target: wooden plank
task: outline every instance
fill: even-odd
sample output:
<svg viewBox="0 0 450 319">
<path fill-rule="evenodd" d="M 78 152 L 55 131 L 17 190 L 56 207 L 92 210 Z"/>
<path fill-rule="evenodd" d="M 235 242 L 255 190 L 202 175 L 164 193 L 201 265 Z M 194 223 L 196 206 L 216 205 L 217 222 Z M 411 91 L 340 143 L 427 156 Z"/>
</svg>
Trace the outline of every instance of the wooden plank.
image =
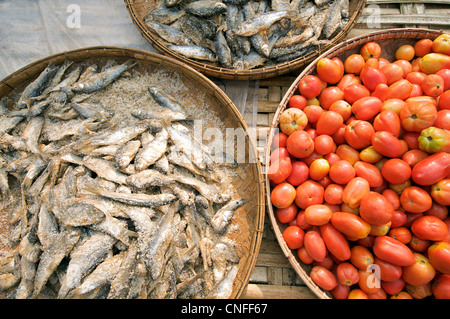
<svg viewBox="0 0 450 319">
<path fill-rule="evenodd" d="M 379 22 L 381 24 L 387 24 L 418 25 L 416 24 L 425 25 L 441 25 L 450 26 L 450 21 L 449 17 L 444 17 L 437 15 L 416 14 L 418 15 L 410 15 L 406 16 L 398 15 L 380 15 L 375 22 Z M 362 16 L 357 22 L 361 24 L 368 23 L 375 23 L 373 15 L 371 14 L 368 15 L 363 12 Z"/>
<path fill-rule="evenodd" d="M 319 299 L 307 286 L 292 286 L 276 285 L 254 284 L 249 284 L 243 292 L 240 299 Z"/>
<path fill-rule="evenodd" d="M 425 1 L 421 0 L 367 0 L 366 3 L 367 5 L 374 4 L 378 5 L 383 4 L 402 3 L 414 3 L 433 4 L 438 4 L 449 5 L 449 4 L 448 0 L 429 0 Z"/>
</svg>

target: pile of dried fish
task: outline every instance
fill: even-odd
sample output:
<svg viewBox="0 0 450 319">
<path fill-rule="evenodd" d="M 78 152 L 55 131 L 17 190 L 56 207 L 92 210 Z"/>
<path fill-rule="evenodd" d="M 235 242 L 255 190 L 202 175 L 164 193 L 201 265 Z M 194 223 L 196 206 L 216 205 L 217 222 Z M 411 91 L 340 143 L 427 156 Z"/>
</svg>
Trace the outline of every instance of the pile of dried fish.
<svg viewBox="0 0 450 319">
<path fill-rule="evenodd" d="M 160 106 L 158 110 L 150 108 L 131 111 L 134 120 L 126 123 L 115 121 L 114 107 L 82 102 L 92 93 L 104 89 L 119 78 L 123 80 L 135 65 L 133 61 L 117 64 L 106 62 L 102 69 L 67 61 L 60 66 L 50 65 L 20 93 L 3 99 L 0 108 L 0 212 L 7 213 L 9 234 L 8 251 L 0 254 L 0 290 L 5 298 L 180 298 L 229 297 L 238 270 L 239 246 L 228 237 L 233 213 L 246 203 L 246 199 L 232 199 L 233 194 L 222 192 L 219 182 L 230 167 L 217 163 L 205 144 L 192 138 L 192 129 L 182 106 L 157 87 L 144 88 Z"/>
<path fill-rule="evenodd" d="M 315 50 L 321 45 L 329 44 L 331 39 L 343 28 L 348 21 L 349 13 L 349 0 L 199 0 L 195 1 L 173 0 L 161 0 L 159 4 L 143 18 L 149 29 L 166 42 L 168 48 L 189 58 L 217 63 L 223 67 L 242 70 L 268 66 L 292 60 Z"/>
</svg>

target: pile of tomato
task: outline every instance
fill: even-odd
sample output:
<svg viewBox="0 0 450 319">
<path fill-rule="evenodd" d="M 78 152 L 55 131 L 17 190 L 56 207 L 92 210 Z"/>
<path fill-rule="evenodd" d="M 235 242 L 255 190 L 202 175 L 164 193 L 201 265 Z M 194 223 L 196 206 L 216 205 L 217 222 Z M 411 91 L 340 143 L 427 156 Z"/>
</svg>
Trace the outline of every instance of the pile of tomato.
<svg viewBox="0 0 450 319">
<path fill-rule="evenodd" d="M 392 62 L 381 57 L 381 46 L 375 42 L 368 42 L 361 47 L 360 51 L 345 58 L 321 58 L 316 65 L 315 73 L 302 77 L 285 110 L 279 115 L 279 132 L 273 136 L 268 174 L 271 187 L 270 197 L 277 220 L 283 224 L 283 239 L 302 263 L 311 265 L 310 277 L 321 288 L 328 291 L 337 299 L 378 298 L 450 298 L 450 218 L 447 213 L 450 203 L 450 34 L 444 34 L 434 40 L 424 39 L 398 47 Z"/>
</svg>

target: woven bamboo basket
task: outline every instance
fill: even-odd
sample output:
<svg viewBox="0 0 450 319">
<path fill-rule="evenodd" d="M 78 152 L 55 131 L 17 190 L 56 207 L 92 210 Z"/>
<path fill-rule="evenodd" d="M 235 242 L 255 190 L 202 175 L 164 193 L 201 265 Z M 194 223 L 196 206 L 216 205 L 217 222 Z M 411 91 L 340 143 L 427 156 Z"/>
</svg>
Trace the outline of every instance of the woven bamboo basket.
<svg viewBox="0 0 450 319">
<path fill-rule="evenodd" d="M 237 211 L 231 222 L 238 231 L 230 232 L 230 238 L 235 242 L 240 260 L 238 266 L 238 273 L 233 283 L 233 287 L 230 299 L 239 298 L 248 283 L 256 262 L 260 247 L 264 224 L 265 211 L 264 182 L 261 172 L 261 165 L 258 159 L 255 144 L 252 135 L 248 133 L 248 128 L 243 118 L 231 100 L 215 84 L 202 74 L 187 65 L 172 58 L 138 49 L 115 47 L 90 47 L 59 53 L 34 62 L 17 71 L 0 81 L 0 99 L 21 90 L 42 72 L 47 65 L 51 62 L 56 65 L 63 63 L 67 59 L 71 61 L 93 63 L 100 65 L 112 59 L 118 63 L 122 63 L 131 58 L 139 63 L 134 67 L 140 72 L 162 70 L 172 76 L 177 76 L 187 88 L 188 93 L 182 97 L 178 97 L 181 103 L 200 103 L 208 108 L 223 124 L 226 129 L 242 129 L 245 133 L 245 148 L 239 149 L 245 152 L 245 162 L 239 164 L 231 182 L 236 190 L 232 197 L 247 198 L 251 201 Z M 6 232 L 7 224 L 2 223 L 2 231 Z M 6 248 L 1 244 L 0 250 Z M 5 214 L 0 211 L 0 216 Z M 206 125 L 202 128 L 207 129 Z"/>
<path fill-rule="evenodd" d="M 189 65 L 204 74 L 220 78 L 242 80 L 254 80 L 267 78 L 282 75 L 296 70 L 306 65 L 319 55 L 344 39 L 354 26 L 360 17 L 365 6 L 366 0 L 350 0 L 350 14 L 348 23 L 330 40 L 330 43 L 319 47 L 320 48 L 296 59 L 276 65 L 248 70 L 238 70 L 221 67 L 217 64 L 204 62 L 188 58 L 168 48 L 167 43 L 149 29 L 144 22 L 144 17 L 150 10 L 155 9 L 159 1 L 155 0 L 125 0 L 128 11 L 134 23 L 144 38 L 148 40 L 156 49 L 165 54 L 173 57 Z"/>
<path fill-rule="evenodd" d="M 279 118 L 281 114 L 287 107 L 288 102 L 291 96 L 295 94 L 299 94 L 298 89 L 299 82 L 307 75 L 315 74 L 316 66 L 318 60 L 324 57 L 332 58 L 337 56 L 343 61 L 351 54 L 359 53 L 361 47 L 367 42 L 374 41 L 381 45 L 382 51 L 381 58 L 385 58 L 389 61 L 393 61 L 395 50 L 400 46 L 404 44 L 413 44 L 420 39 L 427 38 L 434 39 L 443 33 L 436 30 L 408 28 L 401 28 L 399 29 L 391 29 L 379 31 L 349 39 L 337 45 L 321 55 L 308 65 L 294 81 L 284 96 L 280 103 L 271 125 L 269 132 L 266 146 L 265 161 L 264 165 L 268 168 L 272 142 L 277 129 L 279 128 Z M 270 222 L 283 252 L 296 272 L 310 289 L 320 298 L 325 299 L 333 298 L 329 292 L 323 290 L 313 282 L 309 275 L 312 266 L 302 263 L 294 252 L 289 249 L 282 236 L 283 231 L 288 226 L 279 222 L 276 218 L 273 205 L 270 204 L 270 197 L 271 189 L 267 174 L 266 177 L 266 191 L 268 202 L 268 214 Z"/>
</svg>

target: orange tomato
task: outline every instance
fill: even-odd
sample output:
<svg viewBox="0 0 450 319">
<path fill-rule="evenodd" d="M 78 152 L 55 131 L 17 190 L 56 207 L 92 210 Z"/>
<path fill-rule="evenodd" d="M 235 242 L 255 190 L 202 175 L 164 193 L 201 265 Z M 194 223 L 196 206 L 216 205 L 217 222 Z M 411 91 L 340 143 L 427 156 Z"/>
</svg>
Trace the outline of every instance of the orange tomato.
<svg viewBox="0 0 450 319">
<path fill-rule="evenodd" d="M 376 257 L 396 265 L 401 266 L 405 266 L 412 265 L 415 261 L 414 255 L 408 247 L 399 241 L 391 237 L 387 236 L 377 236 L 374 243 L 373 247 L 373 251 Z"/>
<path fill-rule="evenodd" d="M 445 274 L 450 275 L 450 243 L 445 242 L 441 241 L 442 242 L 436 242 L 431 245 L 427 251 L 429 260 L 435 269 L 440 272 Z"/>
<path fill-rule="evenodd" d="M 317 63 L 316 67 L 316 71 L 320 79 L 330 84 L 337 84 L 342 77 L 344 73 L 344 66 L 340 60 L 333 58 L 334 59 L 325 58 L 321 58 Z"/>
<path fill-rule="evenodd" d="M 446 178 L 432 185 L 431 189 L 431 193 L 430 193 L 432 197 L 438 204 L 450 206 L 450 179 Z"/>
<path fill-rule="evenodd" d="M 382 195 L 378 193 L 374 192 L 370 192 L 361 199 L 359 210 L 361 218 L 370 224 L 377 225 L 382 225 L 388 223 L 390 220 L 394 211 L 392 204 Z"/>
<path fill-rule="evenodd" d="M 321 106 L 326 110 L 328 110 L 331 105 L 335 102 L 339 100 L 343 100 L 344 98 L 344 94 L 342 90 L 339 87 L 335 86 L 328 86 L 328 87 L 324 89 L 321 93 L 318 98 L 320 105 Z"/>
<path fill-rule="evenodd" d="M 332 137 L 328 135 L 324 134 L 317 136 L 314 140 L 314 151 L 321 155 L 325 155 L 330 153 L 334 151 L 336 147 L 336 145 Z"/>
<path fill-rule="evenodd" d="M 311 225 L 318 226 L 327 224 L 330 221 L 332 213 L 331 209 L 328 206 L 320 204 L 314 204 L 316 205 L 311 205 L 306 208 L 305 210 L 304 217 L 306 222 Z"/>
<path fill-rule="evenodd" d="M 430 209 L 432 205 L 432 199 L 428 192 L 421 188 L 416 186 L 409 186 L 403 190 L 400 196 L 401 205 L 404 210 L 408 212 L 415 213 L 422 213 Z"/>
<path fill-rule="evenodd" d="M 289 153 L 290 154 L 298 158 L 304 158 L 310 155 L 314 150 L 314 142 L 308 133 L 300 130 L 296 130 L 291 134 L 289 136 L 286 143 L 286 147 Z"/>
<path fill-rule="evenodd" d="M 294 94 L 296 95 L 293 95 L 289 98 L 288 103 L 289 108 L 297 108 L 301 110 L 302 110 L 306 107 L 307 103 L 307 99 L 302 95 Z"/>
<path fill-rule="evenodd" d="M 316 124 L 316 130 L 319 135 L 325 134 L 328 135 L 332 135 L 338 131 L 341 127 L 343 124 L 343 118 L 339 113 L 332 111 L 327 111 L 323 112 Z"/>
<path fill-rule="evenodd" d="M 416 56 L 418 57 L 422 57 L 427 54 L 432 52 L 432 48 L 433 42 L 431 39 L 422 39 L 418 41 L 417 41 L 414 46 Z"/>
<path fill-rule="evenodd" d="M 402 272 L 402 279 L 408 284 L 415 286 L 419 286 L 424 285 L 430 282 L 435 276 L 435 270 L 428 259 L 424 255 L 417 253 L 413 253 L 415 259 L 415 263 L 407 266 L 403 267 Z"/>
<path fill-rule="evenodd" d="M 411 230 L 414 234 L 416 236 L 420 239 L 424 240 L 439 241 L 443 240 L 447 236 L 448 230 L 447 225 L 442 220 L 435 216 L 431 216 L 427 215 L 428 216 L 423 216 L 417 219 L 413 222 L 411 226 Z"/>
<path fill-rule="evenodd" d="M 396 49 L 394 55 L 397 60 L 407 60 L 409 61 L 413 59 L 415 55 L 415 50 L 413 46 L 408 44 L 404 44 L 406 45 L 402 45 Z"/>
<path fill-rule="evenodd" d="M 373 92 L 379 84 L 386 84 L 387 86 L 388 81 L 385 74 L 380 70 L 377 68 L 370 67 L 366 66 L 361 73 L 360 77 L 362 82 L 367 88 L 369 91 Z"/>
<path fill-rule="evenodd" d="M 412 172 L 411 168 L 409 164 L 403 160 L 398 158 L 393 158 L 386 161 L 383 166 L 381 172 L 384 179 L 390 183 L 395 184 L 401 184 L 407 181 L 411 176 L 411 172 Z"/>
<path fill-rule="evenodd" d="M 357 268 L 350 263 L 348 262 L 343 262 L 338 265 L 336 269 L 336 275 L 338 280 L 341 285 L 347 286 L 351 286 L 359 282 L 359 272 Z"/>
<path fill-rule="evenodd" d="M 361 84 L 361 82 L 360 77 L 355 75 L 356 74 L 349 73 L 345 74 L 344 74 L 340 81 L 335 85 L 343 92 L 346 87 L 351 84 Z"/>
<path fill-rule="evenodd" d="M 373 126 L 370 122 L 361 120 L 355 120 L 347 124 L 345 128 L 344 137 L 346 142 L 355 149 L 358 150 L 365 148 L 371 145 L 371 139 L 375 132 Z"/>
<path fill-rule="evenodd" d="M 355 177 L 347 183 L 343 191 L 342 197 L 342 201 L 346 204 L 351 208 L 355 208 L 360 206 L 360 202 L 363 197 L 368 194 L 370 190 L 370 186 L 368 181 L 361 177 Z"/>
<path fill-rule="evenodd" d="M 365 65 L 365 61 L 363 57 L 359 54 L 352 54 L 345 59 L 344 64 L 344 69 L 345 73 L 352 73 L 357 75 L 361 72 Z"/>
<path fill-rule="evenodd" d="M 365 270 L 360 269 L 359 271 L 358 269 L 359 277 L 358 285 L 361 290 L 367 294 L 374 294 L 378 293 L 381 288 L 381 283 L 379 278 L 370 270 L 369 269 Z"/>
<path fill-rule="evenodd" d="M 343 90 L 344 94 L 344 98 L 348 103 L 352 104 L 361 98 L 370 96 L 370 92 L 367 87 L 362 84 L 356 83 L 358 84 L 351 84 L 349 85 Z"/>
<path fill-rule="evenodd" d="M 389 63 L 391 64 L 386 65 L 379 70 L 384 74 L 384 75 L 387 80 L 386 84 L 389 86 L 394 83 L 402 79 L 403 77 L 403 69 L 398 65 L 393 63 Z"/>
<path fill-rule="evenodd" d="M 304 129 L 308 123 L 308 119 L 305 113 L 301 110 L 297 108 L 288 108 L 282 112 L 279 119 L 280 123 L 280 130 L 287 135 L 291 135 L 295 131 Z"/>
<path fill-rule="evenodd" d="M 303 111 L 307 117 L 309 123 L 316 123 L 320 117 L 324 110 L 320 105 L 316 105 L 312 104 L 311 105 L 307 105 L 303 110 Z"/>
<path fill-rule="evenodd" d="M 360 217 L 354 214 L 345 212 L 336 212 L 332 214 L 330 221 L 332 225 L 337 229 L 346 235 L 352 238 L 356 239 L 360 239 L 364 238 L 368 236 L 370 232 L 371 226 L 365 221 Z"/>
<path fill-rule="evenodd" d="M 355 172 L 357 177 L 361 177 L 367 181 L 370 187 L 374 188 L 382 186 L 384 181 L 383 182 L 383 177 L 381 172 L 380 171 L 375 165 L 361 161 L 357 161 L 354 165 Z"/>
<path fill-rule="evenodd" d="M 342 144 L 337 147 L 336 151 L 336 155 L 338 156 L 340 160 L 344 160 L 347 161 L 353 165 L 359 160 L 359 152 L 351 146 L 346 144 Z"/>
<path fill-rule="evenodd" d="M 432 48 L 433 52 L 447 54 L 445 55 L 450 55 L 450 35 L 445 33 L 433 40 Z"/>
<path fill-rule="evenodd" d="M 310 276 L 314 283 L 315 283 L 321 288 L 329 291 L 335 289 L 338 284 L 337 280 L 334 274 L 323 266 L 315 266 L 311 269 L 310 273 Z"/>
<path fill-rule="evenodd" d="M 383 158 L 383 155 L 382 155 L 375 150 L 373 146 L 369 145 L 371 146 L 369 146 L 365 148 L 361 151 L 359 156 L 362 161 L 373 164 L 379 161 Z"/>
<path fill-rule="evenodd" d="M 292 221 L 296 218 L 298 212 L 298 208 L 293 202 L 291 205 L 285 208 L 276 208 L 275 213 L 275 215 L 277 219 L 280 223 L 288 223 Z"/>
<path fill-rule="evenodd" d="M 401 79 L 389 85 L 389 91 L 387 95 L 387 99 L 400 99 L 404 100 L 410 97 L 411 93 L 413 89 L 413 85 L 407 80 L 403 79 Z"/>
<path fill-rule="evenodd" d="M 383 103 L 379 98 L 372 96 L 367 96 L 362 98 L 361 98 L 356 101 L 352 104 L 352 112 L 358 120 L 364 120 L 368 121 L 375 117 L 380 111 Z"/>
<path fill-rule="evenodd" d="M 332 181 L 338 184 L 347 184 L 350 180 L 354 178 L 356 174 L 354 168 L 350 162 L 344 160 L 340 160 L 336 162 L 330 167 L 329 176 Z"/>
<path fill-rule="evenodd" d="M 410 230 L 408 228 L 404 227 L 396 227 L 390 229 L 388 235 L 400 241 L 404 244 L 408 244 L 412 239 L 412 235 Z"/>
<path fill-rule="evenodd" d="M 359 269 L 361 269 L 366 270 L 368 266 L 374 263 L 374 257 L 370 250 L 367 248 L 361 245 L 356 245 L 351 248 L 351 252 L 350 261 L 353 265 Z"/>
<path fill-rule="evenodd" d="M 371 41 L 366 43 L 361 47 L 360 52 L 361 55 L 364 59 L 366 61 L 371 58 L 379 58 L 381 54 L 381 48 L 379 44 L 375 42 Z"/>
<path fill-rule="evenodd" d="M 421 85 L 424 94 L 428 96 L 435 97 L 435 98 L 442 94 L 444 91 L 444 80 L 438 75 L 434 74 L 430 74 L 426 76 Z"/>
<path fill-rule="evenodd" d="M 302 247 L 303 247 L 305 234 L 304 232 L 300 227 L 296 226 L 289 226 L 283 231 L 282 235 L 289 249 L 298 249 Z"/>
<path fill-rule="evenodd" d="M 294 201 L 296 197 L 296 191 L 294 187 L 288 183 L 284 182 L 274 187 L 271 193 L 271 202 L 275 207 L 280 208 L 285 208 L 290 206 Z"/>
<path fill-rule="evenodd" d="M 303 183 L 297 187 L 296 191 L 295 202 L 298 207 L 305 210 L 308 206 L 316 204 L 322 204 L 323 202 L 324 187 L 317 182 L 310 180 L 308 180 Z"/>
<path fill-rule="evenodd" d="M 379 153 L 387 157 L 400 157 L 403 153 L 403 149 L 402 144 L 395 135 L 390 132 L 386 131 L 379 131 L 374 133 L 371 139 L 371 143 L 375 150 Z"/>
<path fill-rule="evenodd" d="M 323 158 L 320 158 L 315 160 L 310 164 L 309 171 L 310 178 L 313 180 L 318 181 L 326 177 L 327 176 L 330 169 L 330 166 L 327 160 Z"/>
<path fill-rule="evenodd" d="M 314 260 L 320 262 L 324 261 L 325 258 L 328 252 L 326 248 L 325 243 L 322 238 L 320 234 L 316 231 L 314 230 L 311 230 L 307 231 L 304 237 L 304 246 L 309 256 Z"/>
<path fill-rule="evenodd" d="M 388 99 L 384 101 L 383 102 L 383 103 L 381 111 L 384 111 L 389 110 L 394 112 L 398 115 L 403 107 L 406 105 L 406 102 L 400 99 Z"/>
</svg>

